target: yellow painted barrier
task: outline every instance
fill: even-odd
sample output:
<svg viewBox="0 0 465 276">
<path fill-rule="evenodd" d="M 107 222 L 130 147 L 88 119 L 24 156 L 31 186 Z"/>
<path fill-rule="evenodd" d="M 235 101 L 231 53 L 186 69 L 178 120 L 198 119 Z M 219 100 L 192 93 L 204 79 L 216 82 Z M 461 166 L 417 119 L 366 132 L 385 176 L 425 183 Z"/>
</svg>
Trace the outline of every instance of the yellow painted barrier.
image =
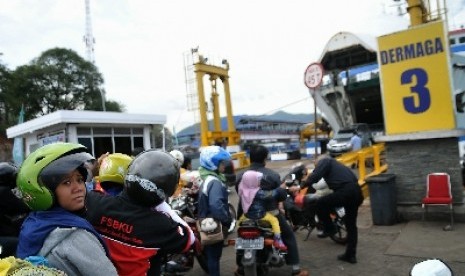
<svg viewBox="0 0 465 276">
<path fill-rule="evenodd" d="M 231 156 L 233 160 L 237 160 L 237 167 L 234 168 L 236 169 L 242 169 L 250 166 L 250 159 L 247 157 L 246 152 L 242 151 L 241 152 L 237 152 L 231 155 Z"/>
<path fill-rule="evenodd" d="M 381 157 L 385 149 L 385 143 L 378 143 L 355 152 L 349 152 L 341 155 L 336 158 L 338 161 L 349 167 L 356 168 L 358 169 L 358 182 L 362 189 L 364 197 L 368 197 L 368 188 L 366 184 L 366 178 L 377 175 L 387 171 L 388 166 Z"/>
</svg>

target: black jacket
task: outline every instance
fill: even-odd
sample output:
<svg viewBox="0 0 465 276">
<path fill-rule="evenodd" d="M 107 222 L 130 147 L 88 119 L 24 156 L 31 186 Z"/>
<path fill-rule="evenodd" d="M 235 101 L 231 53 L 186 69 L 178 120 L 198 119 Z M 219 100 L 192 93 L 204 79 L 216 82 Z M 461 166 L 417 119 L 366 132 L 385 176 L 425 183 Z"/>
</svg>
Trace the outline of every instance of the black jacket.
<svg viewBox="0 0 465 276">
<path fill-rule="evenodd" d="M 358 180 L 356 176 L 352 171 L 352 170 L 336 160 L 332 158 L 322 158 L 317 164 L 313 171 L 302 185 L 302 188 L 307 186 L 311 186 L 313 183 L 317 183 L 323 177 L 329 188 L 335 191 L 346 188 L 351 188 L 358 184 Z"/>
<path fill-rule="evenodd" d="M 280 175 L 276 172 L 270 169 L 265 167 L 265 164 L 259 163 L 251 163 L 251 164 L 248 170 L 252 170 L 260 172 L 264 175 L 260 184 L 260 188 L 264 190 L 269 191 L 279 188 L 281 182 Z M 283 191 L 279 191 L 280 196 L 277 197 L 276 200 L 272 200 L 266 201 L 267 203 L 264 210 L 269 211 L 276 210 L 278 207 L 278 202 L 286 200 L 287 195 L 284 189 L 281 190 Z M 239 184 L 245 171 L 237 175 L 236 180 L 235 187 L 237 193 Z M 242 216 L 243 210 L 239 201 L 238 208 L 238 217 Z"/>
<path fill-rule="evenodd" d="M 27 215 L 30 211 L 27 205 L 13 193 L 10 187 L 4 186 L 0 186 L 0 236 L 18 236 L 23 221 Z"/>
<path fill-rule="evenodd" d="M 190 248 L 189 232 L 186 227 L 174 221 L 165 214 L 139 205 L 131 201 L 131 200 L 124 191 L 119 195 L 114 197 L 96 192 L 89 192 L 86 198 L 87 214 L 87 219 L 102 236 L 106 242 L 108 246 L 112 260 L 120 275 L 145 275 L 149 268 L 149 260 L 153 257 L 161 253 L 178 253 L 186 251 Z"/>
</svg>

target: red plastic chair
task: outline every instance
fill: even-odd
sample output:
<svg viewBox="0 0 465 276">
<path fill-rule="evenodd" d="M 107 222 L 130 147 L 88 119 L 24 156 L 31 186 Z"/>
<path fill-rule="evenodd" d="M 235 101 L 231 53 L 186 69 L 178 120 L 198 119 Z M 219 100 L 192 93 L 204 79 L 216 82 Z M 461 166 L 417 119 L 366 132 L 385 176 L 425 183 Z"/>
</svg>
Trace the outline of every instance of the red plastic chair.
<svg viewBox="0 0 465 276">
<path fill-rule="evenodd" d="M 425 220 L 425 215 L 428 211 L 428 205 L 448 205 L 450 210 L 451 224 L 451 228 L 453 225 L 453 201 L 451 191 L 451 187 L 450 178 L 449 174 L 445 173 L 430 173 L 427 177 L 427 188 L 426 195 L 422 201 L 423 215 L 422 219 Z"/>
</svg>

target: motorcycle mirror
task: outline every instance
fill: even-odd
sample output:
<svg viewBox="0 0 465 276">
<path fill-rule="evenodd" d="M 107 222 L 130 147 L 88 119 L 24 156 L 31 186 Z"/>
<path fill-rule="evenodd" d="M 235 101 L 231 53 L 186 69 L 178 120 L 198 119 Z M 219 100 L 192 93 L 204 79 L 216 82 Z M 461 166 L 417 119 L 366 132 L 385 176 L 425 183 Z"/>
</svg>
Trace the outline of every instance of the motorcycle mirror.
<svg viewBox="0 0 465 276">
<path fill-rule="evenodd" d="M 292 185 L 295 182 L 296 178 L 295 174 L 290 174 L 285 180 L 285 184 L 288 186 Z"/>
</svg>

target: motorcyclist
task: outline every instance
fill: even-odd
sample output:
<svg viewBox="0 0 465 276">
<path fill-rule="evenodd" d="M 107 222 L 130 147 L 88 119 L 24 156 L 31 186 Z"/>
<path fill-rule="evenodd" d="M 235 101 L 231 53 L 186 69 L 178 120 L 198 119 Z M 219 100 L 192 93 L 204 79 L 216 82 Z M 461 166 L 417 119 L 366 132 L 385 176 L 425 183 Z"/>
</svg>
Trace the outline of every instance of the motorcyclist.
<svg viewBox="0 0 465 276">
<path fill-rule="evenodd" d="M 233 219 L 229 212 L 228 195 L 227 188 L 225 183 L 226 179 L 223 173 L 225 168 L 225 162 L 231 159 L 230 154 L 224 149 L 218 146 L 209 146 L 202 149 L 200 155 L 200 165 L 199 172 L 203 182 L 200 188 L 198 204 L 198 218 L 213 218 L 221 223 L 223 230 L 229 229 Z M 220 261 L 223 249 L 223 241 L 209 245 L 205 245 L 205 252 L 207 256 L 209 275 L 220 276 Z"/>
<path fill-rule="evenodd" d="M 298 228 L 307 224 L 307 219 L 311 218 L 311 214 L 307 212 L 310 208 L 304 208 L 303 200 L 303 196 L 299 193 L 293 194 L 291 192 L 291 196 L 286 198 L 284 202 L 284 206 L 286 215 L 292 222 L 294 232 Z M 282 182 L 285 182 L 287 186 L 299 185 L 303 179 L 307 176 L 309 168 L 308 168 L 303 164 L 299 162 L 293 166 L 290 172 L 283 178 Z M 311 187 L 305 192 L 310 195 L 316 191 Z M 302 200 L 302 204 L 298 204 L 298 200 Z"/>
<path fill-rule="evenodd" d="M 253 145 L 250 149 L 250 158 L 251 164 L 248 170 L 254 170 L 263 173 L 264 177 L 268 180 L 266 185 L 261 185 L 261 188 L 265 190 L 272 190 L 281 186 L 281 182 L 279 174 L 272 170 L 265 167 L 267 158 L 269 151 L 264 145 Z M 281 230 L 281 235 L 284 242 L 288 249 L 288 253 L 286 256 L 286 263 L 292 266 L 292 275 L 297 275 L 301 276 L 308 275 L 308 271 L 300 268 L 299 254 L 297 244 L 293 230 L 287 222 L 286 219 L 282 213 L 278 212 L 277 216 Z M 243 275 L 243 268 L 241 262 L 242 257 L 238 249 L 236 259 L 236 264 L 238 265 L 238 269 L 236 270 L 235 275 Z M 272 201 L 265 207 L 267 211 L 278 210 L 278 201 L 284 201 L 285 197 L 275 201 Z M 238 186 L 242 178 L 243 173 L 237 175 L 236 182 L 236 191 L 238 190 Z M 238 216 L 242 216 L 243 211 L 240 203 L 238 206 Z"/>
<path fill-rule="evenodd" d="M 102 159 L 99 167 L 99 171 L 98 176 L 95 177 L 96 181 L 95 189 L 97 190 L 114 196 L 118 194 L 123 190 L 124 186 L 124 178 L 127 173 L 129 165 L 133 159 L 133 158 L 128 155 L 120 153 L 114 153 L 106 156 Z"/>
<path fill-rule="evenodd" d="M 330 211 L 336 207 L 344 207 L 345 211 L 345 215 L 344 219 L 347 230 L 347 244 L 345 253 L 341 254 L 337 258 L 342 261 L 348 262 L 353 264 L 357 262 L 356 255 L 356 249 L 358 237 L 356 222 L 359 207 L 363 201 L 363 197 L 360 186 L 358 184 L 358 180 L 352 170 L 336 160 L 326 155 L 321 155 L 317 160 L 314 170 L 302 184 L 300 188 L 303 188 L 317 182 L 323 178 L 333 193 L 329 194 L 318 199 L 316 204 L 316 208 L 319 219 L 324 223 L 324 232 L 318 235 L 321 239 L 332 235 L 337 231 L 332 223 L 330 217 Z M 291 189 L 295 191 L 299 190 L 299 187 L 292 187 Z"/>
<path fill-rule="evenodd" d="M 15 255 L 21 225 L 25 217 L 26 217 L 30 210 L 19 197 L 16 187 L 16 176 L 19 168 L 7 162 L 1 162 L 0 165 L 0 246 L 2 246 L 2 251 L 0 254 L 0 258 Z"/>
<path fill-rule="evenodd" d="M 101 234 L 108 245 L 112 259 L 120 275 L 161 275 L 161 257 L 165 253 L 180 253 L 189 250 L 195 239 L 192 231 L 182 219 L 174 217 L 171 209 L 165 201 L 167 197 L 171 196 L 175 189 L 179 179 L 179 166 L 177 160 L 166 152 L 154 150 L 148 150 L 136 156 L 129 166 L 124 182 L 124 190 L 117 196 L 108 196 L 95 192 L 90 192 L 86 200 L 88 207 L 87 218 Z"/>
<path fill-rule="evenodd" d="M 86 167 L 88 171 L 88 175 L 86 181 L 86 187 L 87 191 L 90 191 L 100 187 L 96 187 L 97 181 L 98 183 L 98 178 L 99 168 L 102 161 L 105 158 L 109 155 L 109 151 L 101 155 L 98 159 L 94 158 L 90 160 L 89 160 L 85 163 L 85 167 Z"/>
<path fill-rule="evenodd" d="M 180 168 L 180 176 L 182 176 L 186 171 L 185 167 L 184 169 L 183 166 L 184 162 L 186 159 L 181 151 L 177 150 L 174 150 L 170 151 L 170 153 L 178 162 L 178 164 Z M 183 181 L 182 177 L 180 177 L 179 182 L 175 191 L 172 196 L 172 197 L 176 197 L 180 195 L 186 183 Z"/>
<path fill-rule="evenodd" d="M 238 187 L 238 192 L 242 208 L 244 214 L 239 218 L 238 222 L 239 224 L 246 219 L 263 220 L 270 223 L 274 236 L 274 241 L 273 246 L 278 249 L 285 251 L 287 251 L 287 248 L 281 238 L 281 231 L 278 220 L 272 212 L 265 212 L 264 203 L 268 200 L 281 197 L 280 193 L 286 193 L 283 189 L 279 188 L 269 191 L 265 191 L 259 187 L 262 181 L 267 181 L 263 177 L 262 173 L 248 169 L 243 175 Z"/>
<path fill-rule="evenodd" d="M 187 189 L 187 193 L 191 196 L 196 199 L 198 194 L 199 188 L 203 181 L 200 176 L 200 174 L 198 170 L 195 170 L 184 173 L 181 177 L 182 179 L 186 184 L 185 188 L 183 189 Z"/>
<path fill-rule="evenodd" d="M 69 275 L 117 275 L 116 270 L 108 256 L 105 243 L 89 222 L 84 218 L 85 212 L 85 200 L 86 192 L 85 181 L 88 171 L 84 164 L 88 160 L 93 158 L 82 145 L 70 143 L 55 143 L 41 147 L 29 155 L 24 161 L 18 173 L 16 181 L 24 202 L 32 211 L 22 224 L 17 251 L 17 257 L 24 259 L 33 256 L 37 258 L 42 258 L 52 266 L 63 271 Z"/>
<path fill-rule="evenodd" d="M 300 191 L 296 193 L 292 193 L 292 197 L 288 197 L 285 202 L 286 210 L 293 224 L 294 230 L 297 230 L 301 226 L 305 226 L 308 222 L 315 223 L 314 218 L 316 214 L 316 205 L 317 199 L 330 193 L 332 193 L 324 179 L 322 179 L 308 187 L 307 190 Z M 295 177 L 297 181 L 294 185 L 294 180 L 291 187 L 299 184 L 305 181 L 312 169 L 308 168 L 301 164 L 298 164 L 290 173 L 296 172 Z"/>
<path fill-rule="evenodd" d="M 169 152 L 178 162 L 178 166 L 181 167 L 184 161 L 184 156 L 182 152 L 178 150 L 173 150 Z"/>
</svg>

